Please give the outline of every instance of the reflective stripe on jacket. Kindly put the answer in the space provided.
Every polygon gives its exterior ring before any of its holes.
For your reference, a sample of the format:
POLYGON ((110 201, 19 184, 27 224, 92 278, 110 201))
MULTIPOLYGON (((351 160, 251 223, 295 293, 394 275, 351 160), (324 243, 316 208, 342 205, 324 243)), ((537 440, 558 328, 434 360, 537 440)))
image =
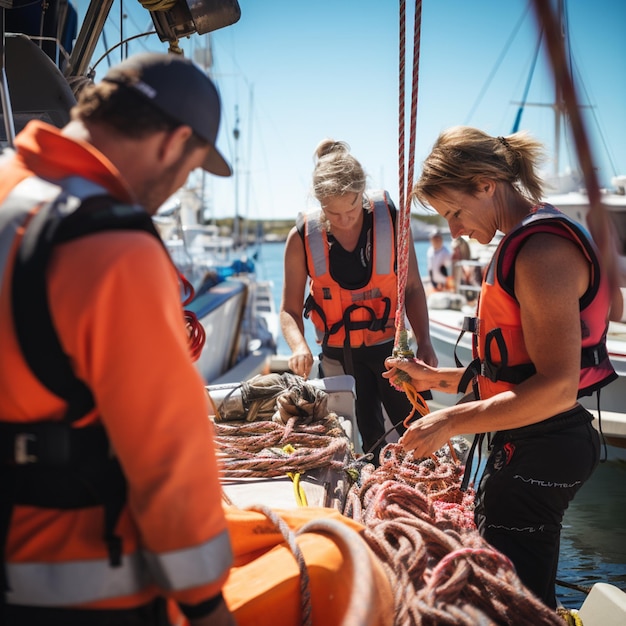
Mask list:
MULTIPOLYGON (((56 246, 45 276, 50 308, 57 334, 77 376, 92 390, 97 408, 75 424, 72 430, 88 431, 91 425, 103 424, 110 443, 128 481, 128 496, 115 529, 123 541, 120 566, 111 567, 105 542, 102 507, 50 508, 18 503, 13 511, 6 544, 7 601, 13 605, 125 609, 140 606, 161 594, 186 605, 197 605, 219 594, 232 562, 232 553, 221 501, 221 490, 204 383, 190 360, 177 274, 161 242, 145 232, 134 230, 97 232, 56 246)), ((14 259, 22 234, 17 217, 0 234, 0 251, 3 261, 0 307, 0 420, 18 430, 28 431, 35 423, 58 423, 65 413, 66 403, 43 385, 29 368, 17 341, 13 324, 10 282, 14 259)), ((12 161, 0 164, 0 216, 4 218, 8 195, 19 180, 38 171, 66 173, 53 181, 60 188, 65 177, 76 175, 90 187, 94 182, 123 203, 129 203, 120 174, 93 149, 64 136, 54 127, 31 122, 16 139, 17 153, 12 161)), ((23 184, 32 192, 38 178, 23 184)), ((32 215, 41 203, 34 199, 32 215)))
POLYGON ((397 301, 396 248, 394 225, 389 206, 391 201, 386 191, 368 193, 373 213, 372 256, 370 279, 362 289, 352 290, 342 287, 331 275, 327 230, 321 220, 321 210, 304 216, 304 239, 310 283, 310 294, 304 314, 310 317, 323 344, 333 347, 342 347, 348 343, 352 347, 368 346, 392 339, 395 333, 394 322, 397 301))
POLYGON ((608 313, 610 305, 610 290, 606 277, 601 273, 596 249, 590 237, 581 226, 550 205, 542 205, 502 239, 487 270, 483 283, 478 308, 477 336, 475 343, 475 356, 480 362, 480 371, 477 380, 480 397, 487 398, 513 387, 532 375, 535 369, 526 350, 521 325, 520 309, 514 293, 513 271, 517 254, 528 237, 537 233, 550 233, 567 238, 578 245, 588 261, 590 269, 590 283, 587 291, 580 300, 582 337, 581 370, 578 397, 588 395, 615 379, 616 375, 609 359, 606 348, 606 335, 608 327, 608 313))
POLYGON ((142 550, 125 555, 119 567, 111 567, 107 559, 77 560, 60 563, 48 562, 10 563, 7 569, 11 589, 7 593, 7 601, 11 604, 35 606, 64 607, 91 603, 134 595, 142 596, 156 584, 161 590, 171 592, 196 586, 209 575, 213 579, 219 579, 231 561, 230 548, 224 549, 225 545, 230 545, 228 531, 222 531, 219 535, 204 545, 165 554, 157 554, 142 550))

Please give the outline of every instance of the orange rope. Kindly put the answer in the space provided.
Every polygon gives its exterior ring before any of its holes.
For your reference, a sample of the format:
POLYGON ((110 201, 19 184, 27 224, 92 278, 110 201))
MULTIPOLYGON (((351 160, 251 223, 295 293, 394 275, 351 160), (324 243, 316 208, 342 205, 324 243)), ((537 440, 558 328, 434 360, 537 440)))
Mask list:
POLYGON ((408 428, 410 422, 417 411, 422 417, 429 413, 430 410, 426 402, 422 396, 409 381, 400 381, 402 389, 407 396, 413 407, 413 409, 409 415, 405 419, 403 423, 404 427, 408 428))
MULTIPOLYGON (((413 407, 411 413, 407 416, 403 422, 403 427, 408 428, 412 419, 416 412, 418 412, 422 418, 430 412, 428 405, 421 394, 420 394, 410 382, 403 380, 399 383, 407 396, 413 407)), ((452 460, 458 465, 459 461, 452 444, 449 439, 447 443, 452 460)), ((436 455, 432 454, 431 456, 438 464, 439 460, 436 455)))

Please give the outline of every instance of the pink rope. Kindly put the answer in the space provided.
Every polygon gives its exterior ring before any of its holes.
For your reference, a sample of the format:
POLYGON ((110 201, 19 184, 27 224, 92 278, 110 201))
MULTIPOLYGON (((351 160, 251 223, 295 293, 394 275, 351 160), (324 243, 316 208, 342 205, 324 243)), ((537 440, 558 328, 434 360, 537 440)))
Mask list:
POLYGON ((405 181, 405 80, 406 68, 405 64, 406 48, 406 12, 404 0, 400 0, 400 48, 399 71, 399 212, 397 228, 398 234, 398 282, 397 307, 395 317, 396 332, 395 341, 396 346, 401 345, 401 335, 405 330, 405 291, 408 274, 409 247, 412 241, 410 223, 410 189, 412 185, 414 174, 416 139, 416 123, 418 96, 419 54, 421 35, 421 0, 416 0, 415 8, 413 40, 412 92, 409 126, 409 134, 408 176, 405 181))
POLYGON ((398 142, 399 172, 399 200, 400 212, 402 212, 405 204, 405 67, 406 45, 406 17, 405 0, 400 0, 399 43, 399 115, 398 142))

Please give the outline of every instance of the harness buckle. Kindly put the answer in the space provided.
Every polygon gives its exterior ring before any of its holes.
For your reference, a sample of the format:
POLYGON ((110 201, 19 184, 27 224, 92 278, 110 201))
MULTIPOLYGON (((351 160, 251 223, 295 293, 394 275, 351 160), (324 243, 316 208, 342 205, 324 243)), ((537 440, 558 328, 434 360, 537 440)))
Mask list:
POLYGON ((28 447, 31 441, 36 441, 36 435, 29 433, 19 433, 15 435, 14 452, 14 459, 16 464, 21 465, 32 463, 36 463, 38 460, 37 456, 33 454, 29 454, 28 447))

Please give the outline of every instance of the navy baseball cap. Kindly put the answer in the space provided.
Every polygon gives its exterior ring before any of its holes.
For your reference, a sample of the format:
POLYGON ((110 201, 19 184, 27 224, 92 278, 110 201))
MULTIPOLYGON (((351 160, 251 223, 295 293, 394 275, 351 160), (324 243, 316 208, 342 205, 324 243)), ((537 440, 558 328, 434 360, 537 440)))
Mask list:
POLYGON ((221 106, 218 92, 214 84, 204 71, 192 61, 180 55, 164 53, 140 53, 130 57, 108 70, 103 80, 122 85, 133 90, 146 99, 155 107, 173 119, 192 128, 195 134, 209 143, 212 148, 202 166, 204 170, 219 176, 229 176, 233 173, 230 166, 215 146, 219 127, 221 106))

